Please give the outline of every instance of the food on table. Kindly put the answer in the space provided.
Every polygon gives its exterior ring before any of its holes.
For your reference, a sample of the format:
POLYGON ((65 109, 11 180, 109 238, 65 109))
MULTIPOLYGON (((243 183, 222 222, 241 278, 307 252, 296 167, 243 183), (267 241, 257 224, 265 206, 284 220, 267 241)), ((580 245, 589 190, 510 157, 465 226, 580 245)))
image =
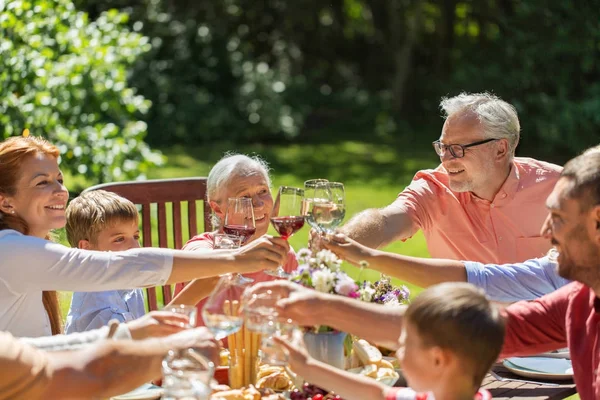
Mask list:
POLYGON ((227 390, 219 391, 214 392, 211 397, 211 400, 286 400, 286 398, 282 395, 274 392, 270 390, 260 390, 251 385, 247 386, 249 387, 238 389, 231 389, 227 386, 227 390))
POLYGON ((284 391, 293 389, 293 383, 283 367, 277 366, 271 366, 266 364, 259 367, 256 379, 256 387, 262 389, 271 389, 284 391))
POLYGON ((364 339, 361 339, 353 342, 353 348, 363 365, 374 364, 382 360, 382 353, 374 346, 373 346, 364 339))
POLYGON ((293 400, 342 400, 340 396, 328 391, 315 386, 308 383, 305 383, 302 388, 302 390, 294 389, 290 394, 290 399, 293 400))
POLYGON ((373 378, 387 385, 392 385, 398 380, 399 376, 395 369, 395 367, 390 361, 383 358, 381 352, 376 347, 361 339, 353 342, 353 350, 360 362, 361 366, 350 370, 352 372, 373 378))

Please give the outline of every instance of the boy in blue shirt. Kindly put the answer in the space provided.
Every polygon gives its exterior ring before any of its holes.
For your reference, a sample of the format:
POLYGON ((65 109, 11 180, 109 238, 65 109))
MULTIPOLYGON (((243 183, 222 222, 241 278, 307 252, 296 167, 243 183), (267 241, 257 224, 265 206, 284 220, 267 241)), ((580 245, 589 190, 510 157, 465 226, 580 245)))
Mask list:
MULTIPOLYGON (((113 193, 101 190, 96 190, 85 193, 71 201, 66 210, 66 234, 70 245, 81 249, 101 251, 122 251, 140 247, 139 241, 140 235, 138 224, 138 211, 135 205, 130 201, 113 193)), ((70 309, 66 320, 65 333, 80 332, 99 328, 106 325, 111 319, 116 319, 123 323, 143 316, 145 312, 143 289, 118 290, 97 292, 73 292, 70 309)))

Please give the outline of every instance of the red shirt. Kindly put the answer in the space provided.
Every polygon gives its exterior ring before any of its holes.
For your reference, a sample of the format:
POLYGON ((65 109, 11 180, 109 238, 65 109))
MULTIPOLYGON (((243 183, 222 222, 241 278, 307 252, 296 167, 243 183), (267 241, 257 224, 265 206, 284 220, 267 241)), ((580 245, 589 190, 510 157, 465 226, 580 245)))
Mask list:
MULTIPOLYGON (((214 236, 215 232, 205 232, 192 238, 183 246, 182 250, 196 250, 205 249, 212 250, 214 247, 214 236)), ((283 265, 285 272, 291 272, 298 268, 298 264, 294 250, 290 248, 285 265, 283 265)), ((266 274, 261 271, 244 275, 244 276, 253 279, 255 283, 270 281, 280 279, 266 274)), ((203 299, 196 306, 198 310, 198 322, 197 326, 205 326, 201 316, 202 308, 208 299, 203 299)), ((183 288, 183 285, 176 287, 175 295, 183 288)))
MULTIPOLYGON (((385 400, 435 400, 433 393, 429 392, 425 392, 419 393, 409 388, 402 388, 392 388, 387 394, 385 400)), ((488 400, 492 399, 490 392, 484 389, 480 389, 474 396, 474 400, 488 400)))
POLYGON ((578 282, 573 282, 552 293, 530 302, 518 302, 506 308, 504 312, 507 319, 507 330, 503 349, 500 357, 504 358, 516 355, 536 354, 569 346, 574 374, 574 378, 579 395, 582 400, 600 399, 600 300, 592 289, 578 282))

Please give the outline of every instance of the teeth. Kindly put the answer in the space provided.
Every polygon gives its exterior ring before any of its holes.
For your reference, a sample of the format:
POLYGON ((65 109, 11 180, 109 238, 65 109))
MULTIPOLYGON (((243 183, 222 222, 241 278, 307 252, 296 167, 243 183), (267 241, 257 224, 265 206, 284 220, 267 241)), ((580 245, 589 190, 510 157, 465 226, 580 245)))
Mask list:
POLYGON ((56 206, 48 206, 47 208, 53 209, 56 210, 63 210, 64 208, 64 206, 62 205, 58 205, 56 206))

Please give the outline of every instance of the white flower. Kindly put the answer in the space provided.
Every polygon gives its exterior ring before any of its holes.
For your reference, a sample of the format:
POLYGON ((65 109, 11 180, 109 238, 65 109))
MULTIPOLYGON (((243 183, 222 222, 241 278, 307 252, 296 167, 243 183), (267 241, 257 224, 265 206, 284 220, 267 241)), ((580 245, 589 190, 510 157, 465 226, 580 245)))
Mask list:
POLYGON ((370 286, 371 285, 367 285, 359 289, 360 299, 363 301, 367 302, 371 302, 374 294, 375 294, 375 289, 370 286))
POLYGON ((328 269, 323 269, 315 271, 312 275, 312 282, 315 289, 320 292, 329 293, 333 287, 335 279, 335 274, 328 269))
POLYGON ((322 264, 331 269, 335 271, 339 269, 341 262, 335 254, 329 250, 324 249, 324 250, 319 251, 316 255, 317 260, 322 264))
POLYGON ((352 292, 356 291, 358 289, 358 285, 354 281, 354 280, 344 273, 338 271, 338 278, 337 282, 335 286, 335 292, 339 294, 344 296, 348 296, 352 292))

